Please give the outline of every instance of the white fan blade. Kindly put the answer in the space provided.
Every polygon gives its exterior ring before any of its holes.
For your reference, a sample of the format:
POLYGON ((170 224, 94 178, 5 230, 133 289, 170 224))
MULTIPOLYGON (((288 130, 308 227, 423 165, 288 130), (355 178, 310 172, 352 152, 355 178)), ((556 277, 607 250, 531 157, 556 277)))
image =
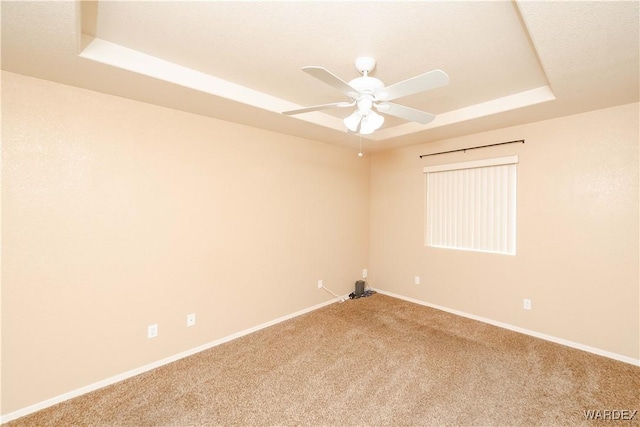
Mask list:
POLYGON ((410 95, 444 86, 449 83, 449 77, 444 71, 437 69, 391 85, 381 89, 375 93, 376 98, 382 101, 392 100, 410 95))
POLYGON ((308 107, 300 109, 282 112, 282 114, 287 115, 293 115, 305 113, 315 111, 329 109, 333 108, 350 107, 355 105, 355 102, 339 102, 337 103, 325 104, 308 107))
POLYGON ((435 119, 435 115, 418 110, 408 107, 392 103, 382 103, 375 105, 379 112, 401 118, 408 121, 415 122, 425 125, 435 119))
POLYGON ((355 98, 358 94, 357 90, 350 86, 344 81, 329 71, 322 67, 316 66, 308 66, 301 69, 308 74, 318 79, 332 87, 343 93, 351 98, 355 98))

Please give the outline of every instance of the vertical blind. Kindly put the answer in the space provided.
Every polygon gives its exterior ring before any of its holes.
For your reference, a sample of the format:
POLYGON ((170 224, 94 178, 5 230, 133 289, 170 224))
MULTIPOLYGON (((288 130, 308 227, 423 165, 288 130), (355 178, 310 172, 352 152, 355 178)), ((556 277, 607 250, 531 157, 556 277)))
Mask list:
POLYGON ((425 243, 429 246, 502 253, 515 255, 516 247, 516 168, 518 160, 517 155, 498 158, 428 167, 424 168, 427 182, 426 189, 426 230, 425 243))

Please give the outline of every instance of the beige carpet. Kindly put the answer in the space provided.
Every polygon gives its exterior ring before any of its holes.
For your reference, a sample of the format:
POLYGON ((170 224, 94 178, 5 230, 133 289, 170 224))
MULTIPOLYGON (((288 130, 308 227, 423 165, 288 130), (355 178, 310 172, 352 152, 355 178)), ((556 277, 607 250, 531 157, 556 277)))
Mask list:
POLYGON ((66 402, 12 422, 9 426, 112 426, 265 425, 457 425, 525 425, 529 426, 576 425, 640 426, 639 413, 631 420, 614 420, 630 413, 599 412, 605 420, 586 420, 585 411, 640 411, 640 368, 382 295, 378 295, 334 304, 119 383, 66 402))

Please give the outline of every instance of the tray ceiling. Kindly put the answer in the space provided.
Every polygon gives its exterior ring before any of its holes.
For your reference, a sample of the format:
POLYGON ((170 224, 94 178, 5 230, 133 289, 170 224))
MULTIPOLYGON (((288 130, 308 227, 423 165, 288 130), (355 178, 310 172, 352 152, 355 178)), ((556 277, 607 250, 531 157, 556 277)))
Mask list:
POLYGON ((425 126, 387 116, 383 128, 367 137, 367 150, 387 149, 639 101, 639 39, 638 2, 396 2, 344 2, 340 1, 272 2, 223 1, 207 2, 141 2, 133 1, 67 2, 2 2, 2 69, 190 112, 349 147, 359 137, 347 133, 341 119, 352 112, 347 108, 286 117, 280 111, 345 100, 344 95, 301 72, 303 65, 323 66, 347 81, 359 75, 352 62, 359 56, 375 56, 378 65, 371 75, 391 84, 439 67, 451 77, 449 86, 395 100, 400 104, 437 114, 437 119, 425 126))

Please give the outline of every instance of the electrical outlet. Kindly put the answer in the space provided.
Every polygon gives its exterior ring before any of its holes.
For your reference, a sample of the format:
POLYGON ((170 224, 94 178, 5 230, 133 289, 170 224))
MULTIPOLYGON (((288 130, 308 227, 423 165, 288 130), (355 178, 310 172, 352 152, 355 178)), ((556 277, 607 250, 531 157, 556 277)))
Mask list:
POLYGON ((323 280, 318 280, 317 285, 318 289, 319 289, 323 288, 323 280))
POLYGON ((196 314, 194 313, 187 315, 187 327, 194 326, 196 323, 196 314))
POLYGON ((414 282, 416 285, 420 285, 421 281, 420 276, 415 276, 414 281, 414 282))
POLYGON ((531 310, 532 306, 531 305, 531 300, 529 299, 524 299, 523 302, 523 308, 526 310, 531 310))
POLYGON ((368 273, 367 269, 363 269, 362 272, 362 276, 365 280, 367 277, 368 273))
POLYGON ((148 335, 147 333, 148 338, 153 338, 158 336, 158 324, 153 324, 148 326, 148 335))

